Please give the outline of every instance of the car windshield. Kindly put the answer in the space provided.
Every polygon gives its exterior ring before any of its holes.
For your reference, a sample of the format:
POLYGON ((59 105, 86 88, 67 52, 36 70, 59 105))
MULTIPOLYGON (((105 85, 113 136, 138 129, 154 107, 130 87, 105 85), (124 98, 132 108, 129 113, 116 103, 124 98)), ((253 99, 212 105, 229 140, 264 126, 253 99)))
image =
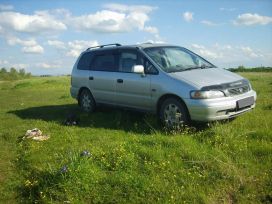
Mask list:
POLYGON ((204 59, 184 48, 180 47, 153 47, 151 48, 147 48, 143 50, 166 72, 177 72, 195 69, 213 68, 216 67, 204 59))

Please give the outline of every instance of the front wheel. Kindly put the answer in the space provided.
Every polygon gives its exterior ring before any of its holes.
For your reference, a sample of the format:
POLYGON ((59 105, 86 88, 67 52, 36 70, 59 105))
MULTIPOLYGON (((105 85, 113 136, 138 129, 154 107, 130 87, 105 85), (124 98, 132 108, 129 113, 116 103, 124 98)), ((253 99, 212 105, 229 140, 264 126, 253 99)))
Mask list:
POLYGON ((189 123, 189 116, 186 108, 184 104, 179 100, 175 98, 167 98, 162 104, 160 110, 160 118, 162 123, 168 128, 179 128, 189 123))
POLYGON ((94 111, 96 105, 92 95, 91 94, 89 90, 85 89, 80 93, 79 102, 80 106, 85 112, 89 112, 89 113, 94 111))

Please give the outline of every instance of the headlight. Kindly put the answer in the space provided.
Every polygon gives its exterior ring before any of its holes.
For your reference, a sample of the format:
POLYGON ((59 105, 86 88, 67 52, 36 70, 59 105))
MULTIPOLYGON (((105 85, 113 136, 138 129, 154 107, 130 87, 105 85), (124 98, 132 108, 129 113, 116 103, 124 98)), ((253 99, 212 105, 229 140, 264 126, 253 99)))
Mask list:
POLYGON ((191 93, 190 94, 192 99, 207 99, 220 98, 225 96, 223 92, 215 90, 203 91, 198 90, 196 91, 191 91, 191 93))

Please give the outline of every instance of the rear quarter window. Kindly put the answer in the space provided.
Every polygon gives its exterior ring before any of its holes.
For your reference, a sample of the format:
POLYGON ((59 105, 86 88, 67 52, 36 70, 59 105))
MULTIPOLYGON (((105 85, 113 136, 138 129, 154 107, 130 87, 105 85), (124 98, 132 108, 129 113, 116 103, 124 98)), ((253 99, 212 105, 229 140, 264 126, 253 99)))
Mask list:
POLYGON ((102 53, 104 54, 99 54, 94 57, 93 60, 91 67, 91 70, 100 71, 117 71, 117 60, 118 56, 116 54, 112 53, 102 53))
POLYGON ((77 69, 82 70, 89 70, 91 65, 92 57, 93 59, 93 54, 90 52, 86 52, 88 53, 84 53, 79 60, 77 67, 77 69))

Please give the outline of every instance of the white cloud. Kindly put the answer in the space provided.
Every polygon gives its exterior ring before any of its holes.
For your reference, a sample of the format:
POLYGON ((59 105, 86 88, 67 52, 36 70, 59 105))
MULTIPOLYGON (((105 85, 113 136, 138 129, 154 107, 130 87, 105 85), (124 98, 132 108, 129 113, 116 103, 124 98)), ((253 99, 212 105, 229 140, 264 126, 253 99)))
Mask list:
POLYGON ((33 46, 37 45, 37 44, 36 40, 32 39, 26 40, 22 40, 16 37, 8 37, 7 39, 7 43, 10 45, 14 45, 18 44, 24 46, 33 46))
POLYGON ((18 12, 8 11, 0 13, 0 31, 6 31, 6 33, 19 32, 34 34, 49 33, 66 30, 68 28, 78 31, 85 31, 105 33, 114 33, 129 32, 135 30, 143 31, 153 33, 158 33, 158 29, 152 26, 146 26, 146 23, 149 19, 149 15, 156 7, 145 5, 136 5, 114 4, 104 4, 105 9, 92 13, 88 13, 83 15, 73 16, 69 10, 65 9, 58 9, 35 11, 34 14, 25 14, 18 12))
POLYGON ((206 59, 213 60, 218 59, 222 57, 222 53, 215 49, 210 49, 202 45, 196 44, 192 44, 191 47, 194 51, 202 56, 208 58, 206 59))
POLYGON ((44 51, 43 47, 39 45, 37 45, 33 46, 23 47, 22 50, 24 53, 37 54, 42 54, 44 51))
POLYGON ((200 55, 201 55, 210 59, 217 59, 222 57, 220 54, 210 50, 206 49, 200 49, 199 51, 200 55))
POLYGON ((66 29, 66 25, 62 22, 59 20, 55 19, 55 17, 48 12, 46 11, 37 11, 32 15, 23 14, 18 12, 13 12, 9 11, 11 12, 1 12, 0 15, 0 26, 4 29, 10 31, 22 32, 29 33, 39 33, 51 31, 55 31, 64 30, 66 29))
POLYGON ((9 68, 13 67, 17 69, 17 70, 20 69, 24 69, 30 66, 28 65, 30 64, 18 63, 11 63, 7 60, 0 60, 0 68, 5 67, 5 68, 9 68))
POLYGON ((193 20, 193 17, 194 13, 188 11, 183 13, 183 17, 185 21, 189 22, 193 20))
POLYGON ((222 47, 224 48, 223 49, 231 50, 232 48, 232 46, 230 45, 226 45, 222 47))
POLYGON ((112 11, 104 10, 105 11, 101 11, 94 13, 96 14, 90 14, 76 17, 70 18, 70 25, 74 26, 75 27, 79 30, 84 30, 98 32, 106 32, 104 33, 111 32, 124 32, 129 30, 131 28, 125 27, 122 28, 122 23, 124 22, 126 15, 122 13, 112 11))
POLYGON ((46 10, 42 11, 44 12, 55 17, 55 18, 60 20, 60 19, 64 20, 62 19, 67 18, 71 16, 71 12, 67 9, 61 8, 56 8, 58 9, 46 10))
POLYGON ((145 24, 149 19, 147 13, 141 12, 137 12, 125 13, 114 11, 107 10, 103 10, 97 12, 93 14, 83 15, 82 16, 70 17, 68 20, 68 24, 78 30, 83 31, 88 31, 106 33, 110 33, 127 32, 131 31, 135 29, 141 30, 144 28, 145 24))
POLYGON ((224 51, 233 49, 233 47, 232 46, 228 44, 224 45, 221 45, 217 43, 216 43, 212 46, 217 50, 224 51))
POLYGON ((154 34, 158 34, 158 32, 159 32, 157 28, 152 26, 147 26, 143 28, 143 30, 149 33, 154 34))
POLYGON ((106 4, 105 3, 104 8, 115 11, 122 12, 133 12, 148 13, 152 11, 158 7, 154 7, 145 5, 128 5, 113 3, 109 3, 111 4, 106 4))
POLYGON ((159 44, 165 44, 166 42, 162 40, 154 40, 150 39, 144 42, 138 42, 135 44, 142 44, 146 43, 159 44))
POLYGON ((221 7, 220 10, 223 11, 227 11, 231 12, 237 10, 237 8, 227 8, 221 7))
POLYGON ((11 64, 10 67, 13 67, 17 69, 25 69, 30 66, 28 65, 30 64, 19 63, 15 63, 17 64, 11 64))
POLYGON ((149 13, 153 11, 156 7, 149 6, 145 5, 133 5, 117 4, 111 3, 113 4, 105 4, 104 7, 106 9, 96 12, 78 16, 72 16, 68 11, 62 11, 65 15, 64 21, 68 27, 70 27, 78 31, 86 31, 102 33, 114 33, 129 32, 135 30, 140 30, 148 32, 157 32, 156 28, 149 26, 144 26, 149 19, 149 13), (147 29, 144 28, 147 27, 147 29))
POLYGON ((156 7, 149 6, 145 5, 136 5, 114 4, 105 4, 104 6, 105 10, 97 11, 97 12, 79 16, 74 16, 67 14, 65 19, 66 25, 70 27, 79 31, 88 31, 102 33, 116 33, 129 32, 135 30, 146 31, 154 34, 158 33, 158 29, 152 26, 146 26, 146 23, 149 19, 149 13, 156 9, 156 7))
POLYGON ((0 4, 0 11, 2 11, 13 10, 14 9, 13 5, 5 4, 0 4))
POLYGON ((67 53, 66 55, 70 57, 78 57, 80 55, 81 51, 80 50, 72 49, 68 52, 67 53))
POLYGON ((0 58, 0 66, 4 66, 8 64, 10 63, 6 60, 1 60, 0 58))
POLYGON ((260 24, 258 25, 265 25, 271 23, 272 23, 272 17, 266 16, 262 16, 258 14, 245 13, 245 14, 238 15, 237 19, 233 21, 234 25, 245 25, 247 26, 260 24))
POLYGON ((19 38, 15 37, 7 37, 7 43, 12 46, 17 44, 23 46, 22 48, 22 52, 27 53, 36 54, 40 54, 44 52, 44 50, 42 46, 38 44, 36 40, 34 39, 23 40, 19 38))
POLYGON ((64 42, 57 40, 49 40, 47 41, 48 45, 49 45, 59 49, 65 49, 66 47, 64 42))
POLYGON ((202 20, 201 23, 208 26, 216 26, 219 25, 211 21, 206 20, 202 20))
POLYGON ((259 54, 252 50, 253 49, 248 46, 239 46, 241 47, 237 47, 240 48, 245 55, 251 58, 255 58, 263 56, 261 55, 263 54, 259 54))
POLYGON ((34 64, 37 66, 35 67, 47 69, 60 68, 61 66, 61 64, 59 63, 49 63, 41 62, 43 63, 38 63, 34 64))
POLYGON ((68 56, 74 57, 78 57, 82 51, 83 51, 89 47, 96 46, 98 46, 98 42, 96 41, 88 41, 78 40, 74 40, 76 41, 72 41, 68 42, 68 46, 69 50, 66 54, 68 56))
POLYGON ((205 49, 205 47, 201 45, 197 44, 192 44, 191 47, 197 49, 205 49))
POLYGON ((73 57, 78 57, 82 51, 86 50, 87 48, 95 46, 98 46, 98 42, 94 40, 93 41, 77 40, 66 42, 61 41, 57 40, 49 40, 47 41, 48 45, 55 47, 55 48, 64 50, 66 52, 66 56, 73 57))
POLYGON ((89 47, 96 46, 98 45, 97 41, 90 41, 78 40, 74 40, 76 41, 72 41, 68 42, 68 45, 70 48, 82 50, 87 48, 89 47))
POLYGON ((241 45, 234 45, 226 44, 224 45, 216 43, 214 45, 206 46, 201 45, 197 44, 193 44, 191 45, 191 49, 195 52, 211 61, 220 66, 225 67, 236 67, 240 65, 251 66, 255 66, 266 65, 270 66, 271 62, 271 58, 268 57, 272 55, 271 54, 263 52, 259 50, 254 49, 249 46, 241 45))

